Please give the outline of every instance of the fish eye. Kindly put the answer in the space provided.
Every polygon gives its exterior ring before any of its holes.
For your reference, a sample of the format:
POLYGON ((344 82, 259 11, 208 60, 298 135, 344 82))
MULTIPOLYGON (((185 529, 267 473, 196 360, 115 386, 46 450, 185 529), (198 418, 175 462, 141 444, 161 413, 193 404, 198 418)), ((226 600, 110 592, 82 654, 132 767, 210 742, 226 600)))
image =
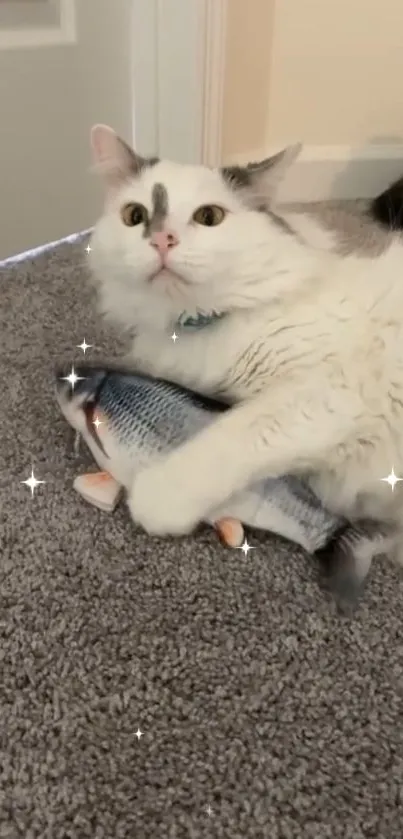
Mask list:
POLYGON ((121 210, 121 217, 124 224, 129 227, 133 227, 148 221, 148 211, 142 204, 136 203, 128 203, 121 210))
POLYGON ((224 219, 226 214, 223 208, 217 205, 202 205, 193 213, 193 220, 197 223, 204 226, 210 227, 219 225, 224 219))

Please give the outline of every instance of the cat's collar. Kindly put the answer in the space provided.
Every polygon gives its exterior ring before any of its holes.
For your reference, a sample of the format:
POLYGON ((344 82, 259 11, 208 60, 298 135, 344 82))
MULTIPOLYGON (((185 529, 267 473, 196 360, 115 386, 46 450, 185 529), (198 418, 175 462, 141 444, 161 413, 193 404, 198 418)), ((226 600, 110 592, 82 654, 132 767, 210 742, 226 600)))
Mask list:
POLYGON ((208 314, 207 313, 199 312, 192 316, 189 315, 185 312, 183 312, 178 319, 176 326, 181 329, 188 329, 197 330, 208 326, 225 316, 225 313, 212 312, 208 314))

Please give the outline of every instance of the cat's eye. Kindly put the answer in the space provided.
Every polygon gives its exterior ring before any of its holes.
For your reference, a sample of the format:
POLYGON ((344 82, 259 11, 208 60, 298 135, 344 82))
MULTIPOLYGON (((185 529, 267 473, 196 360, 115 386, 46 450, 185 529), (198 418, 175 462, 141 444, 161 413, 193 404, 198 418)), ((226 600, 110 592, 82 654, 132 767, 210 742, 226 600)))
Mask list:
POLYGON ((203 205, 197 209, 193 215, 193 220, 199 224, 205 226, 210 227, 219 225, 225 219, 225 211, 219 205, 203 205))
POLYGON ((121 212, 121 216, 122 220, 126 226, 133 227, 143 223, 147 223, 148 219, 148 213, 146 208, 142 204, 136 203, 129 203, 122 208, 121 212))

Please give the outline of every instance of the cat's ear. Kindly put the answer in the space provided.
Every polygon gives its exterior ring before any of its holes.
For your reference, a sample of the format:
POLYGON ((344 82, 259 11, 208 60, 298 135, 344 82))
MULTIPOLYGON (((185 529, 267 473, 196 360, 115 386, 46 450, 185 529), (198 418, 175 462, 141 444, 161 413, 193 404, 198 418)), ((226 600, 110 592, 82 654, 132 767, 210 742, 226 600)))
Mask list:
POLYGON ((246 166, 231 166, 222 168, 221 173, 228 185, 237 190, 242 190, 248 202, 257 207, 272 203, 276 198, 277 191, 286 173, 299 154, 303 145, 299 143, 288 147, 273 156, 254 163, 250 163, 246 166))
POLYGON ((253 181, 261 187, 263 192, 268 196, 275 194, 281 182, 285 176, 288 170, 297 158, 302 150, 302 143, 298 143, 287 147, 273 156, 256 163, 250 163, 247 167, 253 181))
POLYGON ((108 191, 117 189, 130 178, 137 176, 147 164, 147 160, 136 153, 117 135, 113 129, 105 125, 98 124, 91 129, 91 145, 94 169, 102 174, 107 187, 108 191))

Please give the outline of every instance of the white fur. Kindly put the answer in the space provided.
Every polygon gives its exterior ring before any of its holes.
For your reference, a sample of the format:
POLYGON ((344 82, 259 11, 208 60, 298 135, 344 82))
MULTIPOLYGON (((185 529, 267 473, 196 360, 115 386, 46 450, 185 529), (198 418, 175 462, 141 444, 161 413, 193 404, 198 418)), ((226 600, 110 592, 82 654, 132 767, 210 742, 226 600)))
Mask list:
POLYGON ((123 326, 137 330, 132 354, 134 362, 144 370, 205 392, 217 393, 240 404, 162 462, 137 475, 129 503, 133 518, 151 533, 182 533, 190 531, 210 510, 253 481, 290 472, 309 474, 312 485, 331 511, 399 520, 403 483, 394 489, 380 480, 394 468, 396 475, 403 473, 403 246, 396 240, 380 257, 340 256, 335 252, 333 237, 312 220, 293 215, 290 220, 299 235, 291 236, 266 214, 249 209, 240 196, 226 185, 217 172, 202 168, 163 162, 149 169, 109 197, 108 205, 93 234, 91 262, 99 286, 102 309, 123 326), (139 227, 124 227, 118 209, 127 201, 140 201, 151 209, 151 189, 156 181, 164 184, 169 194, 169 225, 181 241, 170 253, 169 267, 184 277, 182 282, 166 274, 150 283, 148 276, 158 268, 158 257, 139 227), (227 311, 227 317, 197 332, 180 331, 174 324, 182 311, 193 314, 197 309, 227 311), (190 222, 193 211, 203 203, 223 205, 229 213, 218 227, 206 228, 190 222), (169 338, 175 328, 179 337, 175 343, 169 338))

